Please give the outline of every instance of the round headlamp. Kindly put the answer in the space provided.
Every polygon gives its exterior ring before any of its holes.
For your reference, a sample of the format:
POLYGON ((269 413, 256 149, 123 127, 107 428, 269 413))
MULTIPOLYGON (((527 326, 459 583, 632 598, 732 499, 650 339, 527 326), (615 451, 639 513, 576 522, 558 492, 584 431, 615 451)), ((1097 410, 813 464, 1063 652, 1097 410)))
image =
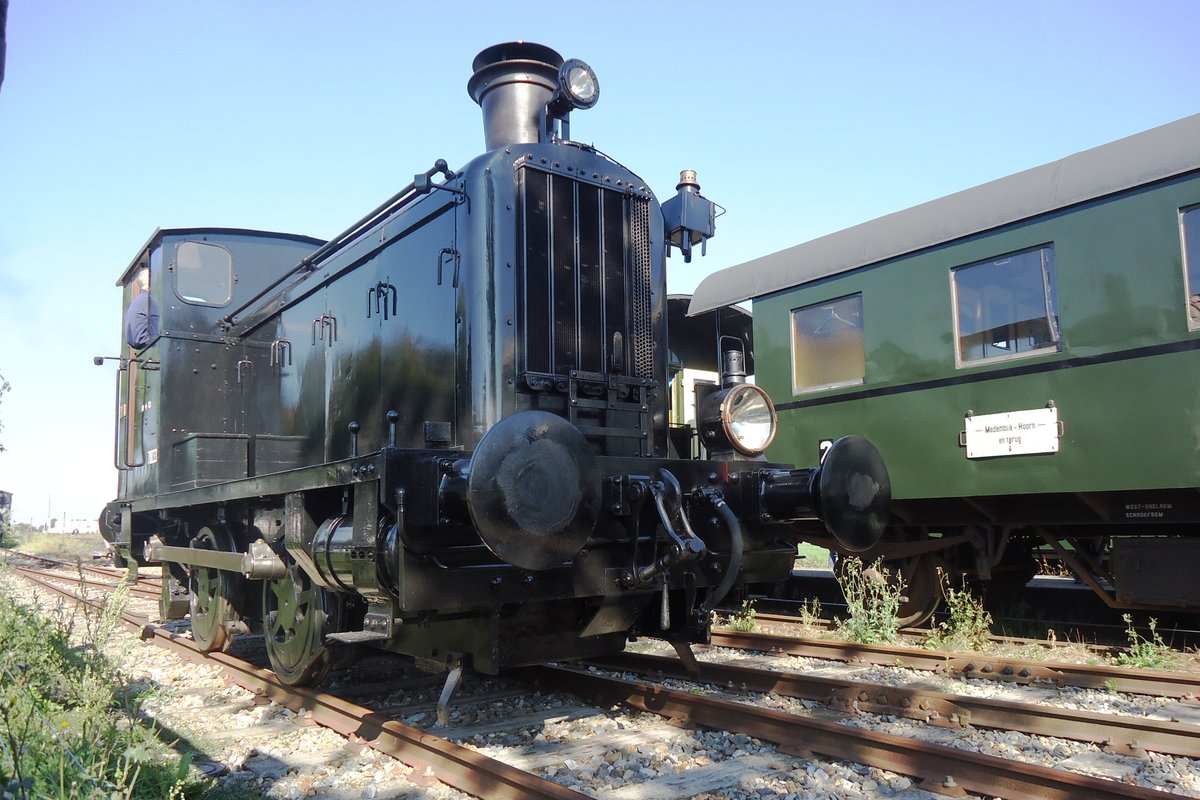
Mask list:
POLYGON ((558 80, 559 86, 558 94, 568 100, 572 107, 584 109, 591 108, 597 102, 599 93, 599 86, 597 77, 591 67, 581 60, 577 59, 568 59, 559 68, 558 80))
POLYGON ((700 424, 705 444, 711 452, 733 449, 746 456, 758 456, 769 446, 776 432, 776 413, 772 403, 765 391, 752 384, 737 384, 710 394, 703 403, 700 424))

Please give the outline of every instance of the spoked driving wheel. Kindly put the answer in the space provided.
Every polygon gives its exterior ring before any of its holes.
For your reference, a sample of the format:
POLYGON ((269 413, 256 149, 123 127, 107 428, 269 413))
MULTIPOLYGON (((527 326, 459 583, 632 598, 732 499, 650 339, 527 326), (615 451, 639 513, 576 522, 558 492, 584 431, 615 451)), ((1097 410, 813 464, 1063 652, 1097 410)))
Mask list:
POLYGON ((304 685, 319 682, 332 666, 329 653, 323 642, 326 630, 333 630, 336 623, 336 597, 313 584, 300 567, 292 561, 283 577, 263 581, 264 635, 268 655, 273 668, 281 680, 290 685, 304 685))
MULTIPOLYGON (((232 641, 226 624, 235 619, 237 613, 232 611, 232 597, 237 588, 237 577, 210 567, 192 566, 190 570, 190 602, 189 609, 193 637, 200 649, 205 652, 227 650, 232 641)), ((192 542, 192 548, 233 552, 233 540, 226 530, 219 528, 204 528, 192 542)))

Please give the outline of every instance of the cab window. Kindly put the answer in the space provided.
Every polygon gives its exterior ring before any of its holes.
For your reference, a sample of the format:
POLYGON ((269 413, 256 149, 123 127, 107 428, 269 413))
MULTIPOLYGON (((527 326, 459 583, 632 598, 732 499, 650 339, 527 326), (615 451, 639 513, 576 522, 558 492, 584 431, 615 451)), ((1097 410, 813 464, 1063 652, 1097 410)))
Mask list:
POLYGON ((792 310, 792 332, 793 393, 797 394, 863 383, 865 376, 865 350, 863 328, 863 307, 861 293, 792 310))
POLYGON ((1183 210, 1181 214, 1181 229, 1188 310, 1189 328, 1193 330, 1200 329, 1200 206, 1183 210))
POLYGON ((184 301, 192 304, 222 306, 230 301, 233 282, 232 255, 223 247, 203 242, 187 241, 177 245, 174 274, 176 294, 184 301))
POLYGON ((1053 246, 1047 245, 989 260, 961 266, 951 271, 954 300, 958 366, 1058 351, 1060 342, 1053 246))

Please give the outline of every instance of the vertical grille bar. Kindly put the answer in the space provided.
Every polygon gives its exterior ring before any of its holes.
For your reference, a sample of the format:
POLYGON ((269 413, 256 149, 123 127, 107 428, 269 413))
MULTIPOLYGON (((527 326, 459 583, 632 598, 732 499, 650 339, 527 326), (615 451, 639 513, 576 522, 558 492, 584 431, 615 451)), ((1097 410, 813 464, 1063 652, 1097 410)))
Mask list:
POLYGON ((604 333, 604 288, 601 268, 602 262, 600 188, 578 183, 578 234, 579 264, 578 270, 579 288, 579 368, 585 372, 605 373, 606 344, 604 333))
POLYGON ((553 285, 553 329, 554 373, 562 375, 578 368, 577 359, 578 348, 577 299, 575 182, 565 177, 556 175, 551 177, 551 239, 552 243, 551 266, 553 285))
POLYGON ((651 309, 652 263, 650 251, 649 204, 645 199, 630 198, 630 234, 632 275, 635 281, 633 288, 632 317, 629 321, 634 359, 634 375, 640 378, 653 378, 653 347, 651 309))
POLYGON ((550 305, 549 198, 548 175, 532 170, 522 170, 525 252, 523 294, 519 294, 520 323, 524 341, 524 369, 530 372, 551 373, 551 333, 549 319, 550 305))
POLYGON ((604 345, 610 349, 609 361, 604 372, 626 373, 629 362, 628 354, 625 225, 624 201, 621 195, 610 191, 601 191, 602 205, 602 257, 604 280, 606 336, 604 345))

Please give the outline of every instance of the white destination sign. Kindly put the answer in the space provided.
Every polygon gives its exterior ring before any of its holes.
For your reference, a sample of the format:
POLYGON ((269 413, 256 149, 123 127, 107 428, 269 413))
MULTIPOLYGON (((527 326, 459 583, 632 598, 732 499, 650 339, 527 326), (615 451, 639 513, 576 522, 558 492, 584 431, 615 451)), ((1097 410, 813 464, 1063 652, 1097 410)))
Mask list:
POLYGON ((968 459, 1058 452, 1060 431, 1056 407, 966 417, 964 439, 968 459))

